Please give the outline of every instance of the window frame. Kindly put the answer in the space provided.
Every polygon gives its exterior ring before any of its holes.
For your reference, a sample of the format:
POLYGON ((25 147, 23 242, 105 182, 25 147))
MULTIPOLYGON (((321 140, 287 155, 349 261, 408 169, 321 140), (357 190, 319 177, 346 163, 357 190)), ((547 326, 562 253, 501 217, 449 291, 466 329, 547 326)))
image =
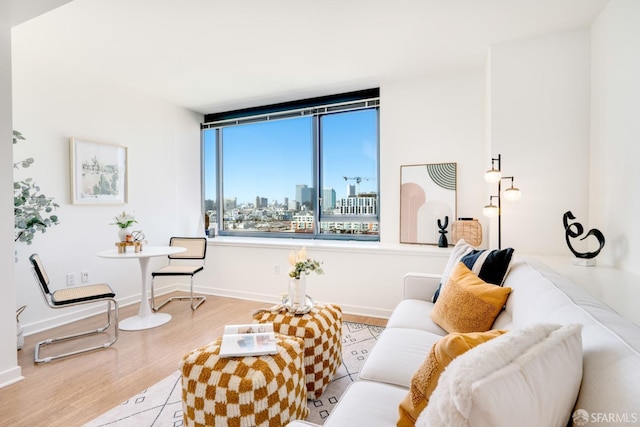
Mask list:
POLYGON ((379 88, 365 90, 294 101, 283 103, 205 115, 205 119, 201 126, 201 155, 202 210, 206 216, 205 147, 205 132, 215 130, 215 174, 216 178, 215 189, 215 213, 218 223, 217 234, 223 236, 245 237, 334 240, 380 241, 380 105, 379 88), (314 217, 313 233, 245 231, 224 230, 224 208, 223 177, 224 171, 222 130, 227 127, 252 123, 307 116, 312 119, 312 179, 314 203, 313 217, 314 217), (321 117, 328 115, 366 109, 376 111, 376 212, 375 216, 359 215, 346 216, 338 215, 324 215, 322 211, 322 137, 320 129, 321 117), (322 221, 348 223, 377 222, 377 234, 322 233, 322 221))

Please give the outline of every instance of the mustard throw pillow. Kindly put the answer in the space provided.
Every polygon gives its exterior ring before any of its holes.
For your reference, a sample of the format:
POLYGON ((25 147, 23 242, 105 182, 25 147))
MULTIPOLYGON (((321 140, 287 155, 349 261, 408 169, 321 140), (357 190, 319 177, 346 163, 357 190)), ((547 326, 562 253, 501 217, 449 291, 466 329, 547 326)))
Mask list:
POLYGON ((397 427, 412 427, 420 414, 428 404, 431 394, 436 387, 441 374, 453 359, 469 350, 506 332, 505 330, 492 330, 487 332, 478 332, 465 334, 459 333, 450 334, 442 338, 432 346, 430 353, 421 366, 412 377, 410 385, 410 390, 399 406, 399 417, 397 427))
POLYGON ((483 332, 491 329, 495 319, 502 309, 512 289, 486 283, 467 268, 463 263, 459 263, 452 272, 447 284, 443 289, 430 314, 431 319, 449 333, 456 332, 483 332))

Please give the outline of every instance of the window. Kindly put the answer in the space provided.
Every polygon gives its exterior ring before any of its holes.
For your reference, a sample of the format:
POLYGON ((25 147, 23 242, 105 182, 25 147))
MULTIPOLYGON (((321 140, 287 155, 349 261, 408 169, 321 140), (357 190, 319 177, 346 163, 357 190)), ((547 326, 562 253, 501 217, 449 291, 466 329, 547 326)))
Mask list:
POLYGON ((221 235, 370 240, 379 240, 378 134, 379 110, 379 90, 371 90, 206 116, 202 129, 203 154, 204 206, 210 224, 217 224, 221 235))

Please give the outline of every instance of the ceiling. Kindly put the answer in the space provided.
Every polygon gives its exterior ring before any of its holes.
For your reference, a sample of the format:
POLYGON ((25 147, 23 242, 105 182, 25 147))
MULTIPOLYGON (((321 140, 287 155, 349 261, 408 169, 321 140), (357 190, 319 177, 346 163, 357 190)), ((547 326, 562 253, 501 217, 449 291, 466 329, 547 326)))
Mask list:
POLYGON ((426 73, 451 70, 460 67, 483 66, 489 46, 543 34, 587 27, 605 6, 608 0, 207 0, 73 0, 46 14, 16 25, 12 32, 13 51, 26 60, 37 58, 37 62, 99 76, 152 95, 197 112, 208 113, 366 88, 426 73))

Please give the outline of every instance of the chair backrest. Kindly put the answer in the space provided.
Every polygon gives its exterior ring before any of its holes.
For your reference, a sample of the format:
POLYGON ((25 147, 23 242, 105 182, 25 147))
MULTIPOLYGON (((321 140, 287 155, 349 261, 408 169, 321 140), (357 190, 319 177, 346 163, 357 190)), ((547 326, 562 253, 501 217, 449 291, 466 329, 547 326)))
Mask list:
POLYGON ((185 252, 169 255, 169 259, 197 259, 204 260, 206 256, 207 239, 203 237, 172 237, 170 240, 170 246, 177 246, 186 248, 185 252))
POLYGON ((34 253, 28 258, 32 264, 33 270, 42 290, 45 294, 50 295, 49 284, 50 283, 49 278, 45 270, 41 260, 38 254, 34 253))

